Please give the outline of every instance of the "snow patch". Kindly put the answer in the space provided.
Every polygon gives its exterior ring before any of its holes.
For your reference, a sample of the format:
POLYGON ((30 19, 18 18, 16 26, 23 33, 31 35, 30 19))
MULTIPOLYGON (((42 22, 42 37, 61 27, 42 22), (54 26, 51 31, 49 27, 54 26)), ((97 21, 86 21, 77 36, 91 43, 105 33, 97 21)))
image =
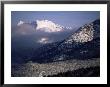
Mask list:
POLYGON ((82 43, 85 42, 92 41, 93 39, 94 29, 93 28, 93 24, 91 22, 91 24, 83 26, 83 28, 82 26, 80 31, 75 33, 66 41, 64 42, 67 43, 71 43, 69 44, 73 43, 73 41, 82 43))

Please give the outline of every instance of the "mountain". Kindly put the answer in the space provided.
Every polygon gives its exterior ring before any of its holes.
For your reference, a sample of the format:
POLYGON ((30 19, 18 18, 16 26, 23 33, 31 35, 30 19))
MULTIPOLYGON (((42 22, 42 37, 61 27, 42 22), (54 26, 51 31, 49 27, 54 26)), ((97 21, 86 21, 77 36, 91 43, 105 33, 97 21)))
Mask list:
MULTIPOLYGON (((32 52, 31 54, 26 52, 28 49, 22 50, 22 47, 17 49, 21 49, 16 53, 16 46, 14 47, 15 49, 15 51, 13 48, 12 53, 11 76, 14 77, 99 77, 100 75, 100 21, 99 19, 94 21, 89 24, 86 24, 78 29, 74 32, 72 33, 66 38, 64 40, 52 43, 45 44, 38 48, 31 49, 28 51, 32 52)), ((32 26, 36 27, 36 25, 34 21, 33 23, 29 25, 34 25, 32 26)), ((24 26, 24 25, 28 25, 30 24, 25 24, 21 22, 20 24, 24 26)), ((13 44, 11 45, 14 46, 13 44)))
MULTIPOLYGON (((50 32, 45 32, 45 28, 41 29, 41 27, 45 27, 43 26, 42 25, 42 21, 46 28, 51 27, 50 29, 52 29, 52 27, 48 25, 50 24, 50 25, 54 24, 58 27, 56 28, 54 26, 54 29, 56 29, 60 27, 62 26, 57 24, 56 24, 52 22, 45 20, 41 20, 40 22, 40 19, 38 24, 37 21, 34 21, 28 22, 20 20, 16 26, 12 26, 11 29, 12 30, 11 33, 12 31, 11 36, 11 59, 12 63, 22 63, 26 62, 30 59, 31 60, 33 56, 32 55, 33 53, 37 48, 42 46, 43 45, 50 45, 47 43, 51 43, 56 41, 60 41, 62 40, 74 31, 77 28, 70 30, 70 27, 67 27, 67 30, 66 28, 62 29, 66 31, 53 32, 49 33, 50 32), (39 26, 40 28, 36 27, 39 26), (37 28, 39 29, 36 29, 37 28)), ((56 31, 58 30, 54 30, 52 31, 56 31)))
POLYGON ((60 42, 53 43, 45 45, 42 47, 41 47, 34 52, 30 61, 42 63, 52 62, 56 61, 60 61, 74 59, 80 59, 82 60, 94 58, 99 58, 100 56, 100 20, 98 19, 89 24, 85 24, 85 25, 81 27, 75 32, 67 38, 60 42))

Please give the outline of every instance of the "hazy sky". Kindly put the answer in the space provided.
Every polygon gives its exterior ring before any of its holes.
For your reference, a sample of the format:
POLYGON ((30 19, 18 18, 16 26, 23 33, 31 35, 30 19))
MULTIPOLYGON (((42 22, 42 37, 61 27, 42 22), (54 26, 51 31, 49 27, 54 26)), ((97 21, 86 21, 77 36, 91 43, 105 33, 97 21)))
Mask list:
POLYGON ((65 26, 78 27, 79 27, 84 24, 95 20, 96 18, 97 20, 100 16, 99 12, 93 11, 81 11, 83 12, 79 11, 81 12, 67 11, 69 12, 61 11, 52 11, 54 12, 50 11, 33 11, 35 12, 31 11, 14 11, 11 13, 12 21, 12 25, 15 25, 19 22, 17 21, 23 20, 21 21, 29 22, 37 20, 49 20, 61 25, 65 26))

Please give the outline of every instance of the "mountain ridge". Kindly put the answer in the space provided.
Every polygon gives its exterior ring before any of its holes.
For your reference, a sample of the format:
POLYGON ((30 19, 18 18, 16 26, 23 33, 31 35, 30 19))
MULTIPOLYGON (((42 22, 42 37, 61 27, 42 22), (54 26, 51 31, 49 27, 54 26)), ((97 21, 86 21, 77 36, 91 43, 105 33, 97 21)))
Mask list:
MULTIPOLYGON (((72 43, 66 43, 64 42, 68 40, 68 38, 60 42, 59 42, 52 47, 48 47, 48 45, 47 45, 42 48, 42 47, 40 48, 41 50, 37 49, 39 50, 35 52, 35 56, 32 59, 32 61, 36 61, 37 62, 38 60, 42 60, 42 62, 48 62, 52 61, 61 60, 71 59, 72 57, 75 58, 79 59, 83 59, 85 58, 82 58, 82 56, 86 58, 100 57, 100 51, 99 53, 100 47, 100 31, 99 33, 100 25, 100 20, 98 19, 89 24, 87 24, 81 27, 74 33, 70 36, 71 38, 71 36, 76 34, 78 32, 79 34, 81 30, 82 31, 83 29, 87 30, 87 29, 91 30, 89 29, 92 25, 92 36, 90 38, 92 37, 93 38, 88 40, 87 38, 86 40, 81 42, 81 40, 79 40, 79 42, 74 40, 74 38, 72 43), (39 51, 41 51, 41 53, 36 53, 39 51), (65 57, 65 59, 63 58, 59 58, 61 57, 65 57), (42 50, 43 48, 45 50, 42 50), (51 49, 48 49, 49 48, 51 49), (89 52, 90 51, 92 52, 89 52)), ((81 36, 83 36, 82 34, 81 36)))

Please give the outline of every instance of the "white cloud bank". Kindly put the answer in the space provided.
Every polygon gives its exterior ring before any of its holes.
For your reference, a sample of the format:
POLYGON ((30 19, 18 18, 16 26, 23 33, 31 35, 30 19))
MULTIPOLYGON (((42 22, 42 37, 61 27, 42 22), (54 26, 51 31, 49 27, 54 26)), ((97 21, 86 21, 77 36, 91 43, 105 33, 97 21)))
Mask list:
POLYGON ((50 39, 46 37, 43 37, 36 42, 44 44, 50 43, 53 41, 51 40, 50 39))
POLYGON ((18 26, 22 25, 23 23, 24 25, 24 22, 20 20, 17 25, 18 26))
POLYGON ((54 22, 46 20, 36 20, 37 24, 36 30, 41 30, 47 32, 58 32, 63 31, 63 29, 64 27, 54 23, 54 22))
MULTIPOLYGON (((72 30, 71 29, 73 28, 71 27, 65 27, 60 25, 48 20, 36 20, 36 26, 37 24, 36 31, 39 30, 45 32, 51 33, 52 32, 60 32, 65 30, 66 29, 72 30)), ((18 26, 22 26, 20 25, 24 24, 26 23, 20 20, 17 25, 18 26)), ((27 23, 30 24, 32 23, 27 23)))

